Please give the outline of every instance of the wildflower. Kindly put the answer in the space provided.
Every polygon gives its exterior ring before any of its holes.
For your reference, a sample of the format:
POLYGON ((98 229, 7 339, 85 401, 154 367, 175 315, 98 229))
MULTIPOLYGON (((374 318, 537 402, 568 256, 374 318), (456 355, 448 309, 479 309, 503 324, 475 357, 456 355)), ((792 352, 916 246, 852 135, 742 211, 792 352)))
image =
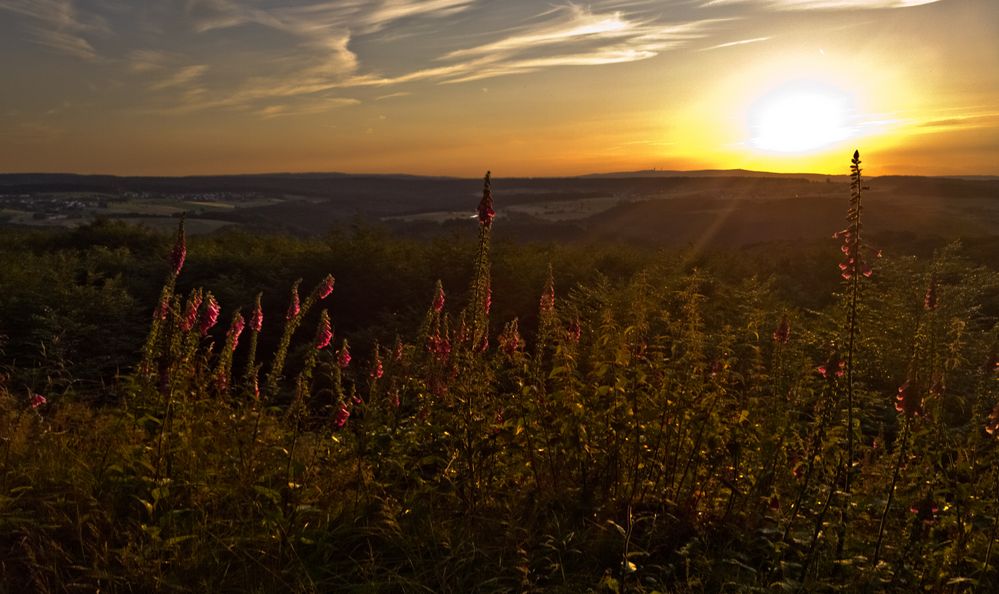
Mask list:
POLYGON ((345 403, 341 401, 337 409, 334 414, 333 421, 334 427, 337 429, 342 429, 346 424, 350 416, 350 412, 345 403))
POLYGON ((199 329, 202 337, 206 336, 209 330, 216 325, 220 311, 220 306, 212 294, 208 293, 205 303, 205 307, 201 316, 199 329))
POLYGON ((986 422, 985 429, 988 434, 999 438, 999 403, 992 410, 986 422))
POLYGON ((780 344, 785 344, 789 341, 790 335, 790 325, 786 314, 783 315, 779 324, 773 333, 773 342, 780 344))
POLYGON ((351 355, 349 351, 349 345, 345 339, 339 353, 338 360, 338 364, 340 368, 344 369, 348 367, 351 361, 351 355))
POLYGON ((181 219, 175 244, 171 252, 170 258, 172 274, 176 276, 180 273, 186 258, 187 252, 184 228, 184 221, 181 219))
POLYGON ((37 409, 43 405, 47 404, 47 399, 43 396, 39 394, 33 394, 30 398, 30 405, 32 409, 37 409))
POLYGON ((549 266, 548 277, 546 284, 539 301, 539 307, 541 315, 551 314, 554 312, 555 304, 555 297, 554 282, 551 265, 549 266))
POLYGON ((240 336, 244 328, 245 324, 243 316, 237 312, 233 319, 227 334, 227 344, 229 344, 232 351, 235 351, 240 336))
POLYGON ((937 280, 936 275, 934 272, 931 276, 931 280, 924 297, 924 309, 927 311, 932 311, 936 309, 938 304, 937 287, 937 280))
POLYGON ((436 287, 434 299, 432 307, 436 313, 440 313, 443 309, 445 302, 445 296, 442 284, 438 280, 436 287))
POLYGON ((816 371, 824 378, 831 381, 835 378, 843 376, 845 372, 845 361, 839 358, 839 351, 833 350, 825 363, 817 367, 816 371))
POLYGON ((582 328, 580 322, 578 318, 574 318, 568 325, 567 334, 567 338, 570 342, 577 343, 581 340, 582 328))
POLYGON ((503 331, 498 338, 500 351, 511 356, 522 347, 522 341, 519 334, 518 321, 519 320, 515 319, 506 325, 503 331))
POLYGON ((253 376, 252 387, 253 395, 255 400, 259 401, 260 397, 259 383, 257 374, 255 372, 253 376))
POLYGON ((402 361, 403 356, 404 352, 404 346, 401 337, 397 336, 394 348, 393 357, 396 362, 402 361))
POLYGON ((925 525, 931 525, 936 523, 936 517, 939 511, 937 504, 928 496, 923 499, 913 504, 910 508, 910 512, 916 516, 917 520, 921 521, 925 525))
POLYGON ((314 343, 316 350, 321 350, 327 347, 332 339, 333 335, 329 316, 326 310, 322 311, 321 316, 314 343))
POLYGON ((295 318, 299 314, 301 309, 298 290, 300 279, 293 284, 291 292, 291 302, 287 314, 287 319, 290 320, 295 318))
POLYGON ((911 386, 909 380, 902 384, 898 389, 895 407, 897 412, 909 416, 918 416, 922 414, 922 398, 917 395, 917 390, 911 386))
POLYGON ((484 299, 483 308, 486 315, 490 314, 492 299, 491 282, 487 277, 486 281, 484 299))
POLYGON ((401 403, 400 398, 399 391, 400 390, 396 389, 392 391, 391 396, 390 402, 393 408, 399 408, 401 403))
POLYGON ((330 295, 333 291, 335 279, 331 274, 327 274, 319 288, 319 299, 324 299, 330 295))
POLYGON ((371 377, 374 379, 378 379, 382 378, 384 373, 383 364, 379 354, 377 346, 376 345, 375 351, 375 355, 373 368, 371 372, 371 377))
POLYGON ((261 332, 263 320, 263 315, 261 303, 261 295, 258 293, 256 304, 249 323, 250 328, 255 332, 261 332))
POLYGON ((165 296, 160 302, 159 306, 155 312, 154 316, 158 316, 159 320, 166 320, 169 312, 169 299, 165 296))
POLYGON ((483 196, 478 207, 478 217, 480 224, 485 228, 490 228, 495 214, 491 192, 491 174, 487 171, 484 180, 483 196))
POLYGON ((202 303, 202 295, 201 290, 194 290, 188 300, 187 307, 184 317, 180 320, 180 327, 182 331, 187 332, 193 329, 198 319, 198 311, 202 303))

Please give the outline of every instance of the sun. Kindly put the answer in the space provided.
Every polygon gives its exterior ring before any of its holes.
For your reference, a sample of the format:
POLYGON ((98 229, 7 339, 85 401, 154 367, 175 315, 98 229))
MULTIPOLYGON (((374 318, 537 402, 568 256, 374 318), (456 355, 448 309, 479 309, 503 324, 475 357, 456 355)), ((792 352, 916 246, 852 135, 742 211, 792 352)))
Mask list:
POLYGON ((784 85, 770 91, 757 99, 749 109, 750 143, 758 150, 767 152, 800 154, 818 151, 855 136, 855 128, 851 125, 852 103, 848 94, 830 86, 812 82, 797 82, 784 85))

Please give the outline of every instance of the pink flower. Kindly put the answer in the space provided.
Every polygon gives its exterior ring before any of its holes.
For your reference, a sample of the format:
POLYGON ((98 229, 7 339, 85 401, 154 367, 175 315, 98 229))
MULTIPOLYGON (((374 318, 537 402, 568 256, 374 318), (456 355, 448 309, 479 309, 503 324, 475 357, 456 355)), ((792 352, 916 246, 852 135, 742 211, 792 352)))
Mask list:
POLYGON ((440 282, 438 282, 434 299, 432 307, 435 312, 440 313, 443 309, 445 302, 445 296, 444 291, 440 282))
POLYGON ((202 295, 200 289, 193 292, 188 302, 184 317, 180 320, 180 327, 182 331, 189 332, 196 325, 198 318, 198 311, 202 302, 202 295))
POLYGON ((487 172, 484 179, 484 183, 483 196, 478 207, 478 218, 481 225, 485 228, 489 228, 495 215, 493 208, 493 202, 491 192, 491 187, 490 172, 487 172))
POLYGON ((209 293, 205 302, 205 308, 202 312, 199 329, 202 337, 206 336, 209 330, 216 325, 220 311, 220 306, 211 293, 209 293))
POLYGON ((549 314, 553 312, 555 307, 555 294, 553 280, 550 274, 549 278, 543 291, 539 301, 539 309, 542 314, 549 314))
POLYGON ((319 288, 319 298, 324 299, 329 296, 332 292, 334 287, 334 278, 332 275, 328 274, 325 278, 322 285, 319 288))
POLYGON ((185 261, 187 253, 186 243, 183 220, 181 219, 176 240, 170 256, 171 265, 171 269, 174 276, 179 274, 185 261))
POLYGON ((484 302, 483 307, 485 315, 488 315, 491 309, 492 298, 491 283, 489 279, 486 280, 484 302))
POLYGON ((816 370, 821 376, 829 380, 843 376, 845 372, 845 361, 839 358, 838 353, 834 351, 830 356, 826 363, 817 367, 816 370))
POLYGON ((295 318, 300 312, 300 300, 298 292, 298 287, 299 283, 296 281, 292 288, 291 297, 291 302, 287 314, 287 319, 290 320, 295 318))
POLYGON ((351 361, 351 355, 349 351, 349 346, 345 340, 339 353, 338 361, 338 365, 342 368, 348 367, 351 361))
POLYGON ((567 332, 567 337, 571 342, 576 343, 580 341, 582 333, 582 329, 581 324, 578 318, 574 318, 569 324, 567 332))
POLYGON ((917 393, 907 380, 903 385, 898 388, 895 407, 897 412, 909 416, 918 416, 922 414, 922 399, 917 393))
POLYGON ((521 338, 519 334, 518 321, 515 319, 506 325, 503 332, 499 335, 499 347, 500 351, 508 355, 512 356, 515 352, 521 348, 522 344, 521 338))
POLYGON ((30 405, 32 409, 36 409, 47 403, 47 399, 43 396, 39 394, 33 394, 30 398, 30 405))
POLYGON ((258 294, 257 302, 249 323, 251 330, 258 333, 262 330, 263 316, 262 308, 259 295, 258 294))
POLYGON ((327 347, 333 338, 333 334, 328 313, 324 310, 322 313, 314 344, 316 350, 321 350, 327 347))
POLYGON ((374 379, 378 379, 382 378, 384 373, 382 361, 378 353, 376 347, 375 355, 374 366, 371 372, 371 377, 374 379))
POLYGON ((333 421, 334 427, 337 429, 342 429, 346 424, 350 416, 350 412, 345 403, 341 401, 337 409, 334 414, 333 421))
POLYGON ((934 273, 931 277, 930 283, 924 297, 924 309, 927 311, 932 311, 936 309, 938 304, 937 291, 937 283, 936 274, 934 273))
POLYGON ((779 344, 785 344, 789 341, 790 335, 790 326, 789 321, 786 315, 783 315, 781 321, 773 333, 773 341, 779 344))
POLYGON ((169 312, 169 298, 164 297, 161 301, 154 315, 154 316, 158 316, 159 320, 166 320, 169 312))
POLYGON ((936 523, 936 517, 939 511, 937 504, 931 498, 927 497, 915 503, 910 508, 910 512, 925 525, 932 525, 936 523))
POLYGON ((230 345, 231 350, 235 351, 240 336, 244 328, 245 324, 242 314, 236 313, 227 334, 227 341, 230 345))
POLYGON ((401 338, 397 336, 393 356, 396 362, 402 361, 404 351, 404 346, 401 338))

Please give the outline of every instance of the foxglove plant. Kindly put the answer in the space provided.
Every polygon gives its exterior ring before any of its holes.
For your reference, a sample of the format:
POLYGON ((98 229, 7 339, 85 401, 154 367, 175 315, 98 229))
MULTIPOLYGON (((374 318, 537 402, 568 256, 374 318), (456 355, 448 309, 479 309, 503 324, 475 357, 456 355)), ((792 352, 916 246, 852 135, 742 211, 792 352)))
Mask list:
POLYGON ((292 286, 290 296, 290 302, 286 317, 285 327, 277 349, 274 356, 271 368, 267 376, 266 385, 267 394, 272 397, 277 394, 292 337, 303 319, 311 308, 318 302, 329 296, 333 292, 334 280, 333 275, 327 275, 303 301, 299 296, 299 289, 302 279, 297 279, 292 286))

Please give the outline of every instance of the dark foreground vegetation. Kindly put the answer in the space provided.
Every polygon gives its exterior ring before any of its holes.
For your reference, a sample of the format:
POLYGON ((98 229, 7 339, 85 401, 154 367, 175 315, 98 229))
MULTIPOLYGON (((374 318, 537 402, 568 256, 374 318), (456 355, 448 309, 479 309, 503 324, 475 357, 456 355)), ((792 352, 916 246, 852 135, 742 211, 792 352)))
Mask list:
POLYGON ((998 588, 999 476, 997 347, 999 343, 999 254, 988 238, 969 245, 884 236, 883 254, 862 235, 862 186, 857 159, 845 227, 826 243, 767 244, 736 252, 650 251, 611 245, 550 247, 493 242, 493 209, 488 183, 479 210, 479 240, 400 241, 368 228, 306 240, 229 232, 186 241, 118 223, 100 222, 73 230, 5 233, 0 239, 0 335, 4 336, 0 404, 0 592, 150 592, 195 591, 445 592, 994 591, 998 588))

